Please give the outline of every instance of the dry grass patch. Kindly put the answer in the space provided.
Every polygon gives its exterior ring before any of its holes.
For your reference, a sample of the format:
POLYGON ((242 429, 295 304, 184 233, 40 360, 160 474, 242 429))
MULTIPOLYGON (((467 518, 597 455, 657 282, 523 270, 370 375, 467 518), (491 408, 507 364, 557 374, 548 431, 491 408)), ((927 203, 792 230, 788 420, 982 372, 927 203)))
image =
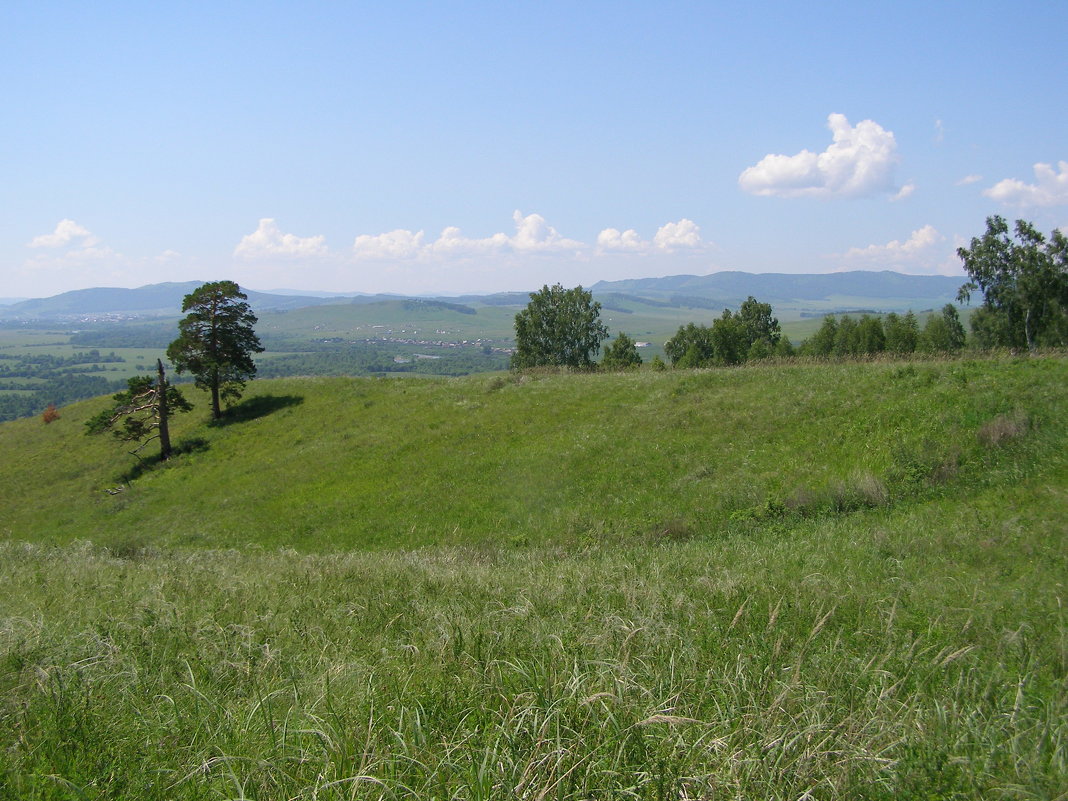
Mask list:
POLYGON ((1026 434, 1030 427, 1030 419, 1026 414, 1017 411, 1009 415, 999 415, 981 426, 977 432, 977 437, 980 443, 988 448, 999 447, 1026 434))

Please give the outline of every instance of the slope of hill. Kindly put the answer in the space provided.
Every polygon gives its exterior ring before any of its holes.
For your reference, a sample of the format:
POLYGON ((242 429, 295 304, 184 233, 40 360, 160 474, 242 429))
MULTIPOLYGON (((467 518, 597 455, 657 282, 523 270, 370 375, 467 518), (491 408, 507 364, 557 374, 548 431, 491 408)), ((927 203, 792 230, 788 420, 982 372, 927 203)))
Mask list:
POLYGON ((208 425, 204 405, 175 422, 180 457, 141 469, 116 441, 81 433, 103 399, 67 406, 50 426, 36 419, 0 423, 0 784, 15 798, 509 798, 542 797, 915 799, 1053 798, 1068 785, 1068 625, 1062 608, 1068 561, 1064 511, 1068 497, 1068 360, 1007 358, 903 363, 817 364, 612 375, 531 374, 443 380, 314 379, 255 382, 225 425, 208 425))
POLYGON ((61 542, 80 537, 120 538, 151 531, 159 545, 239 546, 252 543, 311 549, 492 542, 504 531, 517 538, 540 542, 566 541, 576 535, 637 536, 678 524, 695 534, 715 532, 746 511, 811 496, 814 510, 833 503, 834 492, 858 492, 867 481, 891 499, 905 492, 916 464, 952 459, 978 479, 988 471, 988 452, 974 440, 979 427, 1018 408, 1045 427, 1034 434, 1040 442, 1059 432, 1065 362, 1052 359, 1019 362, 975 361, 956 363, 767 367, 694 373, 475 378, 465 381, 298 380, 254 382, 242 413, 256 419, 220 428, 204 427, 202 412, 177 420, 176 434, 199 442, 192 455, 145 474, 114 501, 101 498, 105 487, 117 485, 133 462, 114 441, 84 439, 81 423, 100 403, 78 404, 64 409, 63 421, 46 427, 34 418, 0 427, 2 452, 34 454, 32 461, 6 460, 0 470, 1 526, 15 537, 61 542), (57 495, 64 498, 64 523, 39 515, 57 495))

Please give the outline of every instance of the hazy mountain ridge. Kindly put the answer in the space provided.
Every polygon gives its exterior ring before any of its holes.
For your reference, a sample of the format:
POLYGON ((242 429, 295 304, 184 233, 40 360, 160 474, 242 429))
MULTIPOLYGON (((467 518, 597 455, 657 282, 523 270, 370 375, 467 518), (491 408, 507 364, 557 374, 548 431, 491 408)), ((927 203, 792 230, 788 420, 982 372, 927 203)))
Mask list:
MULTIPOLYGON (((49 319, 60 320, 92 315, 123 314, 138 316, 167 316, 179 314, 183 298, 205 282, 191 281, 153 284, 131 289, 107 287, 74 290, 50 297, 26 300, 0 308, 0 319, 35 320, 49 319)), ((283 310, 347 302, 373 302, 376 298, 369 296, 290 296, 244 289, 254 310, 283 310)))
POLYGON ((897 302, 922 299, 945 298, 945 302, 952 302, 967 277, 911 275, 888 271, 857 271, 823 274, 748 273, 735 271, 725 271, 702 276, 685 275, 595 283, 591 289, 597 294, 616 293, 633 295, 682 304, 693 298, 718 300, 728 305, 739 303, 752 294, 763 302, 825 301, 837 297, 854 297, 897 302))
MULTIPOLYGON (((706 308, 737 305, 750 295, 768 303, 831 302, 836 299, 862 298, 886 311, 952 302, 965 277, 908 275, 889 271, 877 272, 857 271, 827 274, 750 273, 731 271, 698 276, 688 275, 596 282, 590 289, 607 303, 623 299, 659 306, 706 308)), ((94 288, 70 291, 50 297, 26 300, 0 307, 0 320, 69 320, 91 315, 168 316, 179 314, 183 297, 204 282, 193 281, 152 284, 137 288, 94 288)), ((250 304, 257 311, 278 311, 325 305, 376 303, 385 300, 437 301, 461 304, 524 305, 529 293, 514 292, 435 298, 421 298, 392 294, 365 295, 309 294, 286 295, 246 289, 250 304)))

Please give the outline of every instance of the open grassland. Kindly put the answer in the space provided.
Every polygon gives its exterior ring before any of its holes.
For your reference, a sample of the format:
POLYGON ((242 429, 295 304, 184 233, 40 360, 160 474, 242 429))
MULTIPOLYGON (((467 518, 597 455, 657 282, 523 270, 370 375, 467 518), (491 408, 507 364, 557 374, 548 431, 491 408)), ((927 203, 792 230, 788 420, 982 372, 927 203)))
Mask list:
POLYGON ((1066 616, 1068 473, 1068 361, 1047 358, 769 367, 694 372, 480 377, 456 380, 332 380, 256 382, 228 425, 207 426, 203 403, 177 427, 186 452, 129 480, 130 459, 114 441, 85 438, 79 429, 100 401, 68 407, 54 424, 28 420, 0 425, 0 797, 40 799, 646 798, 651 799, 1051 799, 1068 789, 1068 622, 1066 616))
POLYGON ((292 379, 254 382, 227 425, 209 426, 206 398, 187 387, 198 409, 175 420, 174 439, 186 452, 166 465, 142 472, 121 442, 83 436, 84 421, 103 406, 103 399, 64 407, 61 419, 47 426, 35 418, 0 426, 0 502, 0 538, 58 543, 87 538, 103 545, 142 541, 160 547, 288 547, 309 550, 446 545, 579 543, 715 536, 726 528, 785 527, 804 519, 948 494, 965 502, 975 488, 1023 480, 1061 460, 1068 409, 1068 361, 1055 358, 900 363, 770 366, 720 370, 578 375, 498 375, 458 379, 292 379))

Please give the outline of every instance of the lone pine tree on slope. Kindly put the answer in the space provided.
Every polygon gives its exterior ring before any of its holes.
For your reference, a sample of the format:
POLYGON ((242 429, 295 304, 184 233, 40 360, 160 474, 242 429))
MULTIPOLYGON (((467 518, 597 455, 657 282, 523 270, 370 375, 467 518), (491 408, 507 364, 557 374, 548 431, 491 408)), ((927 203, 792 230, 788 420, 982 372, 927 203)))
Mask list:
POLYGON ((139 376, 128 379, 128 389, 113 396, 113 405, 86 422, 88 434, 98 434, 109 430, 119 439, 126 441, 137 441, 141 444, 130 453, 139 457, 138 452, 153 439, 160 439, 160 461, 167 460, 173 454, 169 431, 169 420, 171 415, 177 412, 189 412, 193 407, 178 390, 166 380, 162 362, 157 359, 157 376, 139 376))
POLYGON ((211 392, 213 420, 222 418, 221 401, 230 401, 239 398, 246 382, 255 376, 256 368, 252 354, 264 350, 253 328, 257 320, 238 285, 231 281, 219 281, 205 284, 184 297, 182 311, 190 313, 179 322, 179 337, 167 348, 167 356, 179 374, 189 371, 195 378, 196 387, 211 392))

